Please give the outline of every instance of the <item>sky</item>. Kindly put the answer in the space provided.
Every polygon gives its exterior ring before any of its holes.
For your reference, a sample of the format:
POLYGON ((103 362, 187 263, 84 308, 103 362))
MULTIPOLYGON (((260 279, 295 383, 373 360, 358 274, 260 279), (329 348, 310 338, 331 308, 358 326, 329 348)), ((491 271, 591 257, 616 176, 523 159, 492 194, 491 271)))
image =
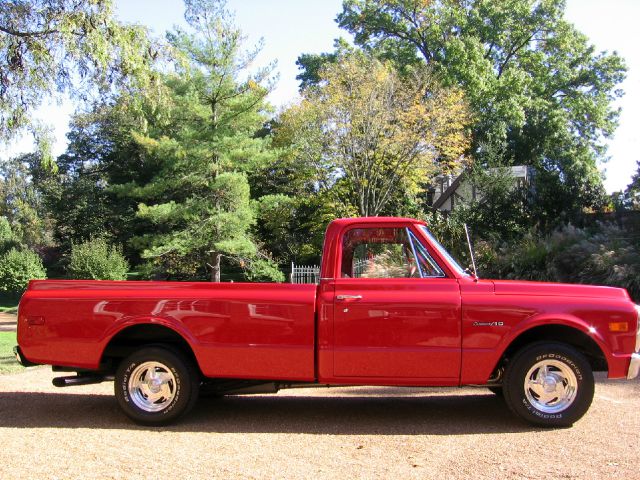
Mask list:
MULTIPOLYGON (((257 67, 277 61, 276 71, 279 75, 277 86, 268 99, 278 107, 294 102, 297 97, 298 82, 294 79, 299 72, 294 62, 301 53, 319 53, 333 50, 333 40, 340 36, 349 38, 349 33, 339 29, 334 19, 341 10, 342 0, 228 0, 228 8, 236 13, 236 23, 247 36, 247 47, 257 44, 262 39, 264 46, 256 62, 257 67)), ((622 110, 619 127, 613 138, 609 140, 608 162, 599 166, 605 175, 605 188, 610 192, 625 189, 636 169, 636 161, 640 159, 640 56, 640 30, 637 25, 640 14, 640 0, 567 0, 566 19, 587 35, 598 51, 616 51, 627 61, 628 73, 622 87, 626 94, 617 104, 622 110)), ((184 24, 182 0, 115 0, 116 13, 122 22, 146 24, 157 36, 176 25, 184 24)), ((59 104, 48 104, 39 109, 38 116, 54 126, 55 136, 54 154, 58 155, 65 150, 69 118, 75 107, 69 100, 59 104)), ((25 137, 7 146, 0 147, 1 156, 33 151, 31 138, 25 137)))

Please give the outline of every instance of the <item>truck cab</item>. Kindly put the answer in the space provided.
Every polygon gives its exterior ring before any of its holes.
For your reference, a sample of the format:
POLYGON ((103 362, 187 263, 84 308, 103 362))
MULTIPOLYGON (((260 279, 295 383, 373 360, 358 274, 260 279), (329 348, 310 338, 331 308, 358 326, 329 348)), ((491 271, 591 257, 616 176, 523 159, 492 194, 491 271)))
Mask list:
POLYGON ((319 290, 330 294, 320 296, 320 307, 325 301, 332 305, 325 308, 326 318, 320 317, 319 341, 319 375, 321 379, 335 381, 349 377, 349 382, 371 380, 394 385, 428 381, 435 385, 459 385, 461 362, 461 300, 459 279, 469 277, 453 259, 444 257, 423 223, 403 218, 366 218, 333 221, 327 230, 319 290), (330 348, 324 356, 323 344, 330 348))

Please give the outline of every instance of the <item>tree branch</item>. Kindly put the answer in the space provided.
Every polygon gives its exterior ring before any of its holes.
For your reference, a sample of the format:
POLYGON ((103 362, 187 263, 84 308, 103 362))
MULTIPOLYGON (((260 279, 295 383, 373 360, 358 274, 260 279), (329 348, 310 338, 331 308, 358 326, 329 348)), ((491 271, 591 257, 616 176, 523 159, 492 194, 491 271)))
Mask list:
POLYGON ((509 51, 505 59, 499 67, 498 72, 497 78, 500 79, 504 69, 512 57, 528 44, 534 37, 538 32, 537 28, 523 42, 512 47, 509 51))
POLYGON ((59 30, 54 29, 48 30, 39 31, 31 32, 24 32, 12 29, 12 28, 0 25, 0 31, 10 35, 24 38, 35 37, 40 37, 48 35, 55 33, 59 33, 59 30))

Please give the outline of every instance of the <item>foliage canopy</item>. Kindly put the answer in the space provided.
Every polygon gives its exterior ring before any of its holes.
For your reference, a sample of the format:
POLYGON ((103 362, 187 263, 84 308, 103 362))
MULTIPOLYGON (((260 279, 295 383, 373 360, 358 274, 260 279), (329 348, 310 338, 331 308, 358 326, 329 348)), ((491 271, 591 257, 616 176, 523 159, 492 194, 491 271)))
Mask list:
POLYGON ((0 11, 0 140, 9 139, 24 128, 31 128, 39 139, 41 150, 48 154, 46 128, 33 122, 32 112, 44 102, 62 92, 85 101, 94 92, 103 97, 115 92, 148 90, 156 84, 152 66, 161 50, 149 39, 146 28, 136 25, 124 25, 114 18, 112 0, 13 0, 4 2, 0 11))
POLYGON ((14 247, 0 256, 0 291, 7 294, 14 295, 19 295, 25 290, 30 279, 42 279, 46 278, 46 272, 41 259, 37 253, 29 249, 18 249, 14 247))
POLYGON ((341 58, 337 63, 326 65, 320 72, 319 82, 302 90, 303 101, 282 114, 280 134, 291 138, 297 160, 312 166, 318 183, 322 188, 330 191, 342 205, 353 207, 354 212, 362 216, 374 216, 384 213, 391 199, 398 195, 415 195, 422 184, 437 173, 459 170, 468 144, 465 128, 468 121, 467 107, 461 90, 442 88, 428 71, 420 69, 402 78, 391 64, 360 54, 352 54, 341 58))
MULTIPOLYGON (((470 0, 461 2, 456 0, 345 0, 337 20, 340 26, 353 34, 357 45, 380 58, 391 59, 400 69, 422 64, 429 65, 448 84, 462 88, 474 113, 472 154, 480 157, 483 145, 492 144, 506 147, 507 156, 502 164, 529 165, 537 170, 535 204, 540 221, 550 224, 581 212, 583 208, 598 207, 603 201, 602 181, 596 163, 605 159, 604 139, 614 132, 619 112, 611 103, 623 93, 617 88, 625 75, 624 61, 617 54, 597 53, 586 37, 563 19, 565 4, 564 0, 470 0)), ((319 64, 337 60, 335 55, 326 54, 318 56, 300 56, 302 86, 316 81, 319 64)))

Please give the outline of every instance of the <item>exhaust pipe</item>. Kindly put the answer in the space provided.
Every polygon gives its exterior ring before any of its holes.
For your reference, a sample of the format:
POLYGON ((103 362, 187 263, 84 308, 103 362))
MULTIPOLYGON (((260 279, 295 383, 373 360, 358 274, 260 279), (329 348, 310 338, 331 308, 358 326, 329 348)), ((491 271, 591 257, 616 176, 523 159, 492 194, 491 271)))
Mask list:
POLYGON ((114 378, 101 375, 97 375, 79 374, 75 376, 57 377, 52 380, 52 384, 57 387, 63 387, 85 385, 96 384, 101 383, 104 381, 111 380, 114 378))

